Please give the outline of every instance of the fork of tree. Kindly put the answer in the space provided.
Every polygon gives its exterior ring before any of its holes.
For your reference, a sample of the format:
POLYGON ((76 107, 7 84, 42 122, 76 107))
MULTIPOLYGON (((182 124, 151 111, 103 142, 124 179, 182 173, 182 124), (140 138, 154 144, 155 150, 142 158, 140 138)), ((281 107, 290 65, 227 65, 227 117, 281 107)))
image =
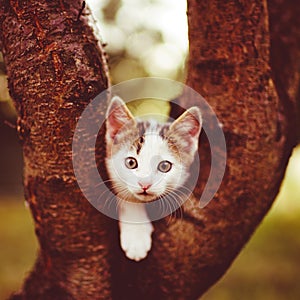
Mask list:
MULTIPOLYGON (((79 0, 49 1, 12 1, 0 0, 0 44, 6 66, 10 93, 18 113, 18 130, 24 153, 24 188, 26 200, 30 205, 40 249, 35 265, 25 280, 22 289, 10 297, 14 299, 197 299, 223 275, 269 209, 279 189, 289 156, 296 141, 297 99, 299 102, 299 6, 296 1, 263 0, 237 1, 204 1, 188 0, 188 16, 190 49, 186 84, 201 94, 210 104, 223 124, 228 151, 227 167, 223 182, 214 199, 203 209, 197 208, 196 198, 188 202, 184 208, 187 216, 169 223, 163 220, 154 223, 155 229, 153 248, 147 259, 138 263, 127 260, 119 247, 117 222, 101 214, 86 201, 77 185, 72 166, 72 137, 78 118, 85 107, 97 94, 109 87, 109 74, 104 50, 93 29, 89 10, 79 0)), ((200 195, 209 172, 210 150, 204 135, 201 150, 201 175, 194 193, 200 195)), ((99 134, 97 158, 100 173, 105 177, 104 162, 103 129, 99 134)), ((181 97, 185 107, 197 104, 187 97, 181 97)), ((103 103, 100 113, 106 112, 107 103, 103 103)))

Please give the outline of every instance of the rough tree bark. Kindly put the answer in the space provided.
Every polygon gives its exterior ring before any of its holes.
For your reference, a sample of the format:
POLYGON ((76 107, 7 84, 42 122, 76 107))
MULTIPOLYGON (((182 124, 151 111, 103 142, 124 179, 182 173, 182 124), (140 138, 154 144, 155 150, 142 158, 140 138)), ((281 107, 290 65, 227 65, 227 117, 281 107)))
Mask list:
MULTIPOLYGON (((276 30, 269 26, 268 1, 202 1, 190 0, 188 9, 190 50, 188 79, 186 83, 201 93, 211 105, 223 124, 227 146, 227 170, 221 186, 214 200, 203 210, 194 215, 199 218, 202 214, 204 221, 203 229, 199 230, 199 241, 201 253, 195 260, 190 262, 198 265, 198 273, 194 273, 195 278, 202 274, 200 291, 205 291, 215 279, 223 274, 233 259, 249 238, 268 210, 278 192, 288 159, 292 149, 296 142, 296 127, 295 100, 288 96, 287 89, 295 92, 299 67, 283 68, 286 72, 285 83, 279 84, 278 66, 284 64, 286 56, 274 56, 274 52, 280 52, 280 47, 272 42, 283 37, 277 33, 282 24, 274 24, 276 16, 273 3, 272 25, 277 25, 276 30)), ((291 13, 290 7, 284 2, 282 13, 291 13)), ((209 166, 201 164, 202 171, 205 173, 209 166)))
POLYGON ((34 269, 25 281, 22 291, 14 298, 27 299, 96 299, 100 295, 105 299, 111 298, 112 280, 109 253, 113 244, 111 232, 117 231, 116 224, 96 211, 84 198, 77 185, 72 166, 72 138, 76 122, 86 104, 109 85, 107 68, 103 50, 88 23, 92 21, 87 10, 82 11, 82 1, 1 1, 0 24, 2 48, 7 70, 9 89, 18 113, 18 130, 24 153, 24 187, 26 200, 29 204, 34 219, 36 234, 40 244, 40 250, 34 269))
MULTIPOLYGON (((26 280, 21 291, 12 298, 19 299, 196 299, 222 276, 268 210, 278 191, 287 161, 295 141, 292 128, 294 107, 290 97, 295 97, 296 69, 288 76, 294 79, 279 85, 272 72, 278 65, 277 59, 270 55, 270 36, 266 1, 203 1, 189 0, 188 7, 190 48, 188 84, 202 94, 213 107, 224 126, 228 149, 228 165, 222 186, 211 203, 201 210, 194 199, 186 204, 184 217, 168 223, 163 219, 155 223, 153 248, 146 260, 136 263, 126 259, 118 246, 118 231, 116 221, 108 219, 90 206, 78 189, 72 168, 71 155, 72 135, 79 115, 90 100, 108 86, 108 76, 102 48, 97 42, 88 24, 89 16, 87 11, 80 15, 81 1, 2 1, 0 8, 1 45, 6 64, 10 91, 19 115, 18 128, 24 151, 24 184, 26 199, 30 205, 40 245, 40 252, 34 268, 26 280)), ((203 138, 201 170, 204 175, 209 172, 208 146, 203 138)), ((195 193, 198 197, 206 177, 201 175, 195 193)), ((100 158, 103 162, 104 152, 100 145, 100 158)), ((182 99, 192 105, 192 99, 182 99)))

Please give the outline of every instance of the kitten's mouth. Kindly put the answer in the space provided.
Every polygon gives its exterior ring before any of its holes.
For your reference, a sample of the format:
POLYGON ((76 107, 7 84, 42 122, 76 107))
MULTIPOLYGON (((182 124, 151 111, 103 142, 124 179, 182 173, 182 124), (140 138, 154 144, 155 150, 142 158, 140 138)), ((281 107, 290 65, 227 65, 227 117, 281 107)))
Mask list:
POLYGON ((153 194, 150 194, 145 191, 141 192, 136 194, 138 195, 145 196, 153 196, 153 194))
POLYGON ((149 193, 145 191, 138 193, 136 193, 137 198, 140 200, 146 201, 144 200, 150 201, 154 200, 154 198, 156 199, 155 195, 151 193, 149 193))
POLYGON ((150 195, 145 191, 138 193, 140 195, 150 195))

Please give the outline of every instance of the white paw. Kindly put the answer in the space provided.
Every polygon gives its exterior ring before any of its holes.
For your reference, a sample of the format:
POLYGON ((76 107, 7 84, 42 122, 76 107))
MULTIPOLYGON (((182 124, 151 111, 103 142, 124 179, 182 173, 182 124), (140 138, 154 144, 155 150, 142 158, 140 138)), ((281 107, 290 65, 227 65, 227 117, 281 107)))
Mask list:
POLYGON ((153 230, 151 223, 145 224, 124 224, 123 222, 122 227, 120 239, 121 241, 121 246, 125 253, 128 258, 137 261, 144 259, 151 248, 152 239, 151 238, 151 234, 153 230))

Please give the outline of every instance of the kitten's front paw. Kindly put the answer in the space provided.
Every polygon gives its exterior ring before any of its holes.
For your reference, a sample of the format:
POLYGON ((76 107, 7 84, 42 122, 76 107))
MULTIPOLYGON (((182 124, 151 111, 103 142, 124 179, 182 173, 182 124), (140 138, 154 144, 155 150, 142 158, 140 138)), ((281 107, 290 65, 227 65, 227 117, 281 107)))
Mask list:
POLYGON ((128 258, 137 261, 139 261, 147 256, 148 251, 151 249, 151 244, 152 242, 151 235, 153 228, 151 224, 123 224, 120 238, 121 240, 121 246, 125 253, 128 258))

